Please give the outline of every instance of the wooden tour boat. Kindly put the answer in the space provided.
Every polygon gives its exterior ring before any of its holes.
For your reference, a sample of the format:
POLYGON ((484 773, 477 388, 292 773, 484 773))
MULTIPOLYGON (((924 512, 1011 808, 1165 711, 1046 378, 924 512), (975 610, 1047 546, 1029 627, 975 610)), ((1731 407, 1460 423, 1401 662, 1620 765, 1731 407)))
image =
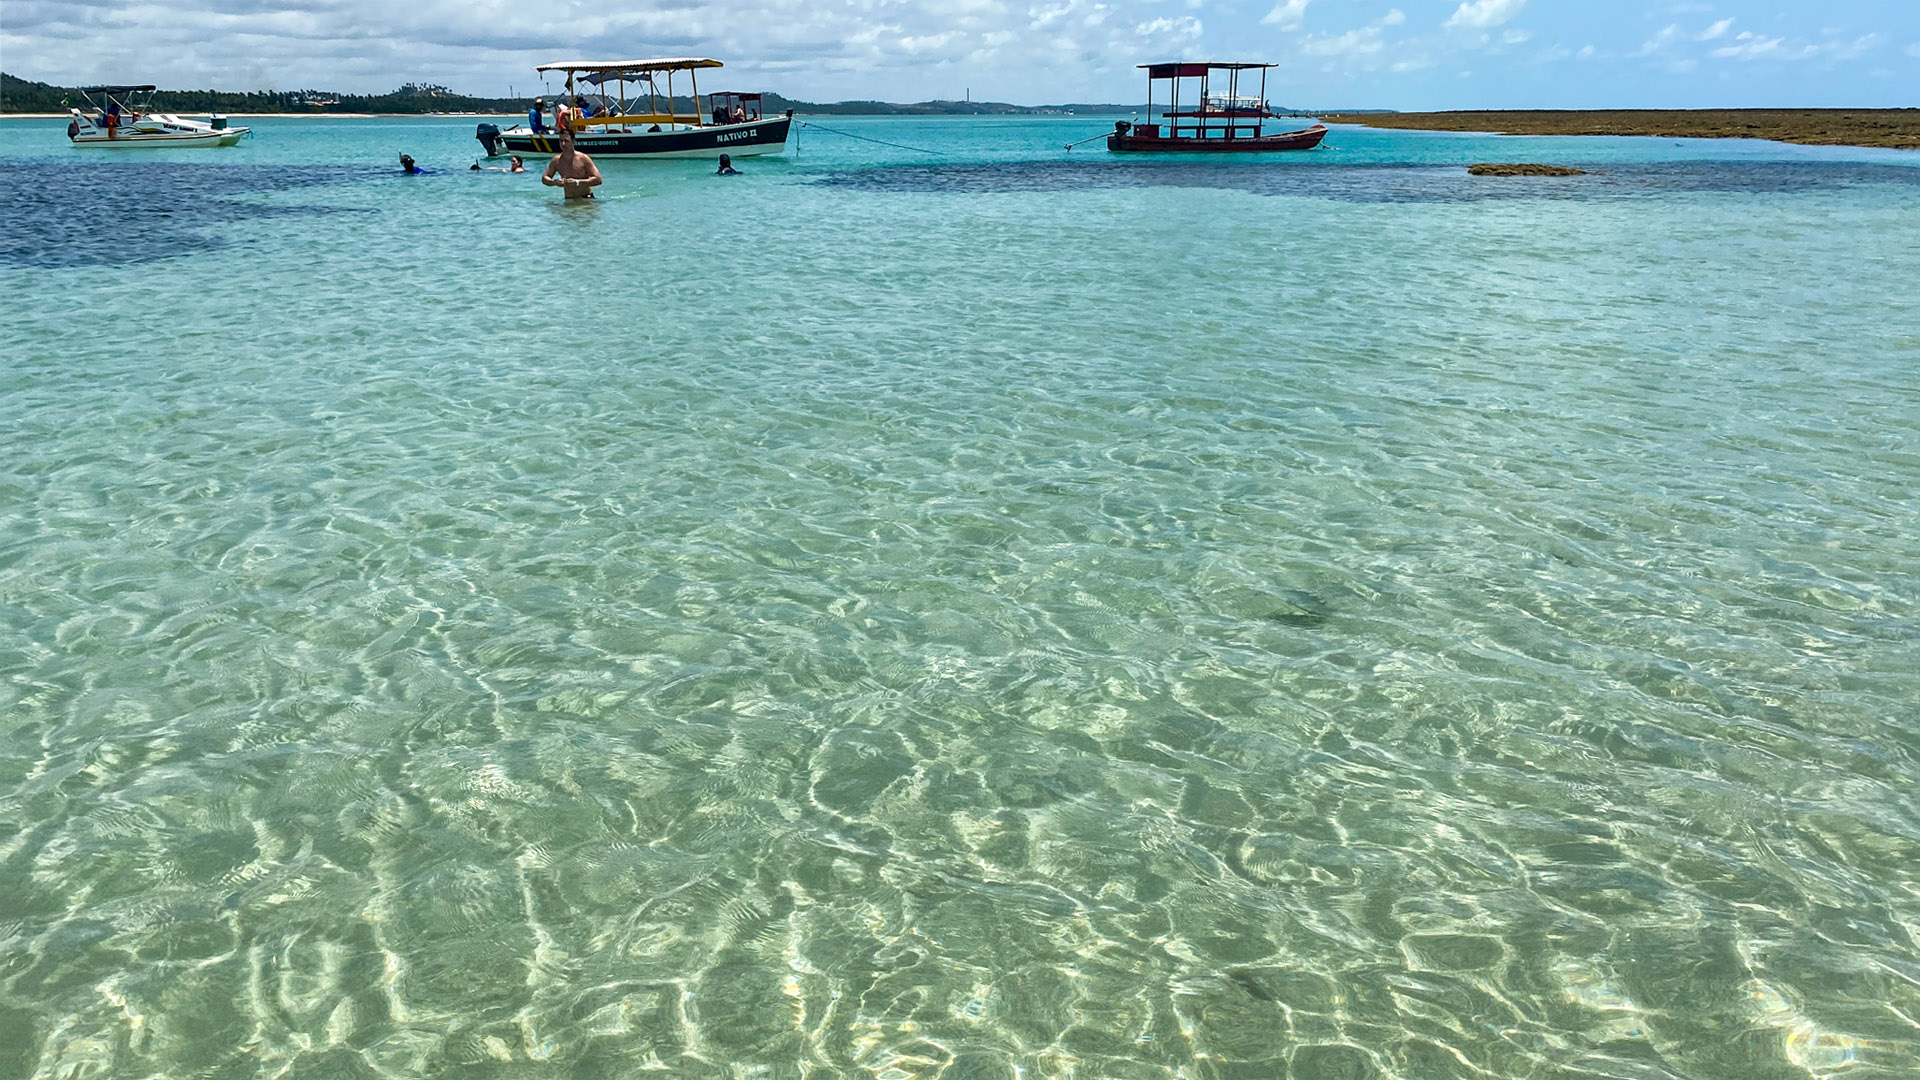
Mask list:
POLYGON ((1264 122, 1281 117, 1269 108, 1265 95, 1266 69, 1278 66, 1271 63, 1179 62, 1139 65, 1149 71, 1147 123, 1116 122, 1114 132, 1107 137, 1108 150, 1131 152, 1265 152, 1315 149, 1325 137, 1328 129, 1320 123, 1304 129, 1267 134, 1264 122), (1154 123, 1154 83, 1164 80, 1168 83, 1167 103, 1161 115, 1166 124, 1154 123), (1238 85, 1242 71, 1259 70, 1260 87, 1258 96, 1243 96, 1238 85), (1225 71, 1226 93, 1211 92, 1210 74, 1225 71), (1190 80, 1197 85, 1182 105, 1182 82, 1190 80))
MULTIPOLYGON (((571 61, 540 65, 537 72, 565 72, 567 101, 576 148, 597 158, 716 158, 722 154, 740 157, 782 152, 788 136, 793 114, 763 117, 758 93, 712 93, 711 120, 700 112, 696 70, 723 66, 720 61, 706 58, 667 58, 617 61, 571 61), (685 72, 694 109, 689 115, 675 112, 674 73, 685 72)), ((551 154, 559 150, 559 133, 544 113, 536 126, 531 121, 501 130, 494 124, 480 123, 475 134, 490 156, 551 154)))

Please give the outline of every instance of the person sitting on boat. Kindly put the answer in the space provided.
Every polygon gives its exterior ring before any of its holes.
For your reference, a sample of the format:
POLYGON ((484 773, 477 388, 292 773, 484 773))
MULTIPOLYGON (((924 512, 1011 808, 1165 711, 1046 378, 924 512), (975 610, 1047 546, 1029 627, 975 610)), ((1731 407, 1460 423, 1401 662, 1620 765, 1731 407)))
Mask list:
POLYGON ((544 185, 562 187, 568 200, 594 198, 592 189, 603 182, 599 171, 590 156, 576 150, 571 129, 563 128, 560 135, 560 151, 553 156, 542 175, 541 181, 544 185))
POLYGON ((716 175, 725 176, 733 176, 742 174, 732 166, 730 155, 724 153, 719 156, 716 175))
POLYGON ((529 110, 528 117, 529 130, 536 134, 544 134, 548 130, 544 120, 544 98, 536 98, 529 110))
POLYGON ((570 109, 566 101, 563 99, 556 102, 554 110, 556 129, 564 132, 572 130, 570 109))

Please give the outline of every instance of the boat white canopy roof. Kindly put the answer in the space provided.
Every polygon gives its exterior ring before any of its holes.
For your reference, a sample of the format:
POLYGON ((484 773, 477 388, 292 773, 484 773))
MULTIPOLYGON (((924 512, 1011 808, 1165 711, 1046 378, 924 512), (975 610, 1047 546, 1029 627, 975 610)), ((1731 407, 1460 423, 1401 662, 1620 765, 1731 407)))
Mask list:
POLYGON ((657 58, 649 59, 594 61, 567 61, 544 64, 537 67, 535 71, 637 73, 723 67, 722 62, 708 58, 657 58))

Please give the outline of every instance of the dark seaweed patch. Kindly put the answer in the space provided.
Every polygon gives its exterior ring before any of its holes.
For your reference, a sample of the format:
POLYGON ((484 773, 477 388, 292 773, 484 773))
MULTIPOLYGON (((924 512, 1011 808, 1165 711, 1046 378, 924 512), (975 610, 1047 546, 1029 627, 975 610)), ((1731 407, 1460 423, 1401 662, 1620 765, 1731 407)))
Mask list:
POLYGON ((307 189, 346 181, 357 174, 335 167, 243 166, 154 162, 13 162, 0 162, 0 265, 53 269, 134 264, 219 249, 231 241, 221 226, 266 218, 352 211, 322 206, 294 206, 242 199, 235 196, 307 189))
POLYGON ((1310 196, 1357 203, 1468 202, 1521 199, 1593 200, 1707 192, 1795 194, 1878 183, 1920 187, 1920 169, 1897 165, 1783 162, 1576 163, 1591 175, 1501 184, 1469 175, 1464 165, 1398 164, 1332 164, 1291 162, 1080 159, 982 164, 904 164, 835 171, 816 181, 827 186, 904 193, 1015 193, 1153 187, 1217 188, 1274 196, 1310 196))

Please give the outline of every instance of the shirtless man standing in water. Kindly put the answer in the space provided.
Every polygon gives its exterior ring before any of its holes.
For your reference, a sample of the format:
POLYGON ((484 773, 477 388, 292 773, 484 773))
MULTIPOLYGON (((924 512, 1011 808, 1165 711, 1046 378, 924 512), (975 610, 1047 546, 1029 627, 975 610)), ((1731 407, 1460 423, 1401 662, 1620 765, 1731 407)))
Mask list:
POLYGON ((573 133, 563 128, 560 139, 560 151, 551 158, 541 178, 543 185, 563 187, 567 200, 593 198, 592 188, 602 183, 602 177, 590 156, 575 150, 573 133))

